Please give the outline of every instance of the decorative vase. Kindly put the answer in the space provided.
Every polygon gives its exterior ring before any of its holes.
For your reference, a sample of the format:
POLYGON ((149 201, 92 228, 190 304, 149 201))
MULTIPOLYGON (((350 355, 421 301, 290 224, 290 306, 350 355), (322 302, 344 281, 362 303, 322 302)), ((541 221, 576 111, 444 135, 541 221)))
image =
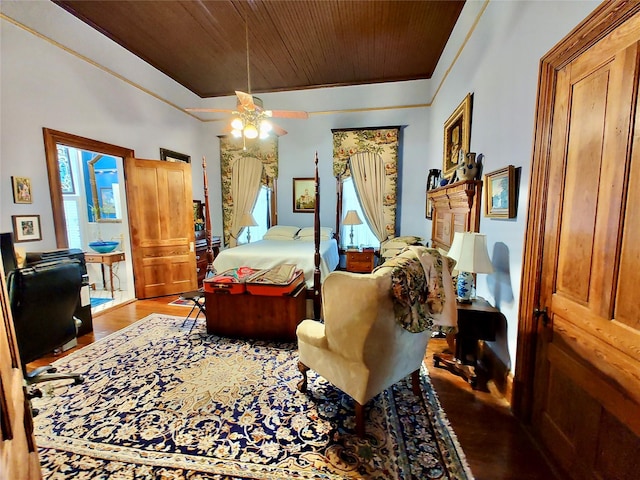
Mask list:
POLYGON ((473 274, 469 272, 459 272, 457 279, 457 295, 459 303, 470 303, 473 286, 473 274))
POLYGON ((459 180, 473 180, 477 176, 479 168, 478 162, 476 162, 476 153, 470 152, 465 155, 461 155, 456 172, 459 180))
POLYGON ((440 180, 441 170, 439 169, 430 169, 429 172, 427 180, 427 189, 429 190, 437 188, 440 184, 440 180))

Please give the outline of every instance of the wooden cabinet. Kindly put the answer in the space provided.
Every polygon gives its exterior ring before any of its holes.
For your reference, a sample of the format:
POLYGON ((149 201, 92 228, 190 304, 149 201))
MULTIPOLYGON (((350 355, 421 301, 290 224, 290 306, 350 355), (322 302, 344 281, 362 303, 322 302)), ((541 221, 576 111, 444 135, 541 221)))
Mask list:
POLYGON ((375 251, 371 250, 369 251, 346 251, 346 270, 350 272, 363 273, 370 273, 373 269, 375 265, 375 251))
POLYGON ((482 185, 482 181, 476 180, 458 182, 428 191, 427 195, 433 206, 432 221, 432 247, 449 250, 455 232, 479 232, 482 185))
MULTIPOLYGON (((195 231, 195 244, 196 266, 198 286, 201 286, 206 274, 207 268, 207 258, 206 253, 207 247, 206 232, 202 230, 200 231, 195 231)), ((221 241, 220 237, 212 237, 211 241, 213 253, 213 258, 215 258, 219 252, 221 241)))
POLYGON ((297 326, 306 316, 306 289, 304 283, 290 295, 274 296, 253 295, 248 293, 240 294, 232 294, 220 292, 205 292, 205 304, 207 328, 207 333, 224 336, 256 339, 292 341, 296 339, 295 333, 297 326))

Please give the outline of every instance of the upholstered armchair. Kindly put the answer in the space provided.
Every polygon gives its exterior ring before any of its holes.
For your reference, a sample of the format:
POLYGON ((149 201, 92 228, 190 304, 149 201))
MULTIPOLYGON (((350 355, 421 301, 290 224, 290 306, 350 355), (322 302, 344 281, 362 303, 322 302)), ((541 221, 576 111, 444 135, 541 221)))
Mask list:
POLYGON ((364 405, 372 398, 411 373, 415 395, 420 394, 419 373, 433 328, 454 327, 456 323, 455 297, 450 274, 451 261, 436 251, 425 247, 410 247, 405 251, 377 268, 370 275, 336 271, 327 276, 322 286, 323 323, 313 320, 304 320, 297 328, 299 355, 299 368, 303 377, 297 388, 303 392, 307 392, 307 370, 312 369, 355 400, 356 430, 361 437, 364 433, 364 405))

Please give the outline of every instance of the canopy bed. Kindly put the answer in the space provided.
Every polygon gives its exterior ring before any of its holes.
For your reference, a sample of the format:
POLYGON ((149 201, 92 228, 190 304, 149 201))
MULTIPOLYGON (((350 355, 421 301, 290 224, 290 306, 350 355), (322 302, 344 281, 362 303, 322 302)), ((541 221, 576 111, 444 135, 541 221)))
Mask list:
MULTIPOLYGON (((308 289, 308 293, 314 304, 314 318, 320 318, 321 300, 320 290, 322 280, 339 265, 339 255, 337 241, 333 237, 329 228, 321 227, 319 213, 320 197, 317 152, 315 157, 314 188, 315 192, 314 219, 314 227, 302 228, 276 225, 268 231, 265 240, 247 244, 223 250, 213 259, 213 254, 207 271, 223 272, 230 269, 245 266, 258 269, 265 269, 288 263, 294 263, 303 270, 308 289)), ((208 202, 208 196, 205 189, 206 222, 208 231, 210 224, 208 202)), ((206 171, 204 175, 205 187, 207 182, 206 171)), ((210 242, 210 234, 206 239, 210 242)))

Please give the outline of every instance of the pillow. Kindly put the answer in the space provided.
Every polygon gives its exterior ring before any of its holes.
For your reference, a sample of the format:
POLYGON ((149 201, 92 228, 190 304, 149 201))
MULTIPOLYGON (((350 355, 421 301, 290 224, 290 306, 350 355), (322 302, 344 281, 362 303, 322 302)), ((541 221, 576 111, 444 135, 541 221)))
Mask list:
MULTIPOLYGON (((297 237, 300 239, 305 239, 314 238, 314 227, 304 227, 298 232, 297 237)), ((333 229, 330 227, 320 227, 320 238, 323 240, 331 239, 332 237, 333 229)))
POLYGON ((389 249, 392 248, 401 248, 408 245, 416 245, 422 243, 422 238, 415 236, 401 236, 399 237, 394 237, 389 239, 383 243, 384 247, 389 249))
POLYGON ((277 225, 272 227, 267 231, 263 237, 263 239, 284 240, 293 240, 300 229, 299 227, 293 226, 289 226, 277 225))

